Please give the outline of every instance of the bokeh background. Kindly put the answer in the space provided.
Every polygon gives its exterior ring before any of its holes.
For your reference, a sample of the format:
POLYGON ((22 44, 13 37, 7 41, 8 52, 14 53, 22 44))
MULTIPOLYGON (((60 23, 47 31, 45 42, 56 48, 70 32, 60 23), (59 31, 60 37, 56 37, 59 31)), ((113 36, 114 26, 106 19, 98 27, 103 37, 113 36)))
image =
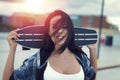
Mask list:
MULTIPOLYGON (((0 80, 2 80, 2 74, 3 70, 6 60, 8 54, 9 48, 6 38, 7 34, 12 30, 19 28, 20 28, 31 25, 44 25, 44 21, 48 14, 53 11, 57 9, 60 9, 68 13, 70 16, 73 22, 75 27, 79 27, 88 28, 96 30, 98 34, 98 38, 97 57, 98 69, 97 80, 120 80, 120 76, 117 74, 120 74, 120 58, 119 60, 120 54, 120 13, 120 4, 119 6, 120 0, 0 0, 0 80)), ((22 46, 20 45, 18 45, 16 53, 15 64, 15 68, 17 68, 21 65, 23 60, 28 57, 34 54, 37 50, 38 49, 32 49, 25 51, 22 50, 22 46)), ((87 47, 83 45, 83 49, 88 55, 89 57, 89 51, 87 47)))

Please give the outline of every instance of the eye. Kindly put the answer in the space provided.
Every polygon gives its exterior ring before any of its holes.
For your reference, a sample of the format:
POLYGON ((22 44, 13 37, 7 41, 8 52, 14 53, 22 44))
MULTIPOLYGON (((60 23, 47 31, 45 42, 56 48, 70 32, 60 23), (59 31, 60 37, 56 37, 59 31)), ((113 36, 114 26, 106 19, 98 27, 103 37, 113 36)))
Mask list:
POLYGON ((55 24, 50 24, 50 26, 52 29, 56 29, 56 28, 55 24))
POLYGON ((65 24, 61 26, 63 27, 62 28, 66 29, 67 27, 67 25, 65 24))
POLYGON ((57 26, 53 25, 52 29, 53 27, 53 29, 57 29, 57 26))

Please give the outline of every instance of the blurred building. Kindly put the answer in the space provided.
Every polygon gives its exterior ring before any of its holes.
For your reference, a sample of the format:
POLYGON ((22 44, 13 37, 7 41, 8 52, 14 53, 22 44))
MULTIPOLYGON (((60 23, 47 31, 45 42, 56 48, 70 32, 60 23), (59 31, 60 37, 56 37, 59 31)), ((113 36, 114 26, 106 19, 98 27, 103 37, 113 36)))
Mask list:
MULTIPOLYGON (((22 27, 32 25, 44 25, 44 22, 47 15, 37 15, 22 13, 17 13, 13 14, 12 16, 10 16, 9 20, 9 24, 16 27, 22 27)), ((70 15, 71 18, 73 22, 74 26, 81 27, 87 27, 85 28, 89 27, 94 28, 99 28, 100 22, 100 16, 89 16, 75 15, 70 15)), ((103 28, 110 28, 110 26, 111 24, 107 22, 105 15, 103 18, 103 28)))
MULTIPOLYGON (((74 26, 82 27, 86 27, 99 28, 100 22, 100 16, 89 16, 75 15, 71 15, 72 21, 73 19, 74 26)), ((111 24, 107 22, 105 15, 103 18, 103 28, 110 28, 110 26, 111 24)))
MULTIPOLYGON (((41 14, 39 15, 24 13, 14 13, 13 15, 9 16, 5 16, 1 15, 0 18, 0 29, 3 30, 7 29, 8 32, 8 29, 13 28, 11 29, 19 28, 31 25, 44 25, 45 18, 46 18, 48 14, 43 14, 45 15, 41 14)), ((71 18, 75 27, 78 26, 76 27, 81 27, 90 28, 88 27, 93 28, 99 28, 100 22, 100 16, 93 16, 89 15, 91 16, 79 15, 70 15, 71 18)), ((103 28, 109 29, 110 28, 112 24, 108 23, 105 16, 103 18, 103 28)))
POLYGON ((25 14, 21 13, 16 13, 14 14, 9 17, 9 24, 14 27, 18 27, 19 28, 31 25, 43 25, 44 23, 44 21, 46 16, 42 15, 37 15, 29 14, 23 13, 25 14))
POLYGON ((0 32, 3 31, 1 32, 8 31, 12 30, 12 29, 9 25, 9 16, 0 15, 0 32))

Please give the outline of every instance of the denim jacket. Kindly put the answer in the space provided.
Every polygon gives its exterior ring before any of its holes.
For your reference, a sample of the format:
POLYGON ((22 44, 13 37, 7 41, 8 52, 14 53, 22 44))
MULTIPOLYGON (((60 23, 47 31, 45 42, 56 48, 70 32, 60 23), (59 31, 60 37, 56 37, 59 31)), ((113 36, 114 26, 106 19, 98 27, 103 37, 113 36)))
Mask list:
MULTIPOLYGON (((19 68, 15 70, 14 71, 12 75, 13 78, 14 76, 14 80, 36 80, 36 70, 38 69, 40 69, 46 66, 44 65, 47 64, 47 60, 45 61, 44 62, 41 66, 40 63, 41 65, 40 60, 41 62, 40 57, 39 50, 38 52, 29 58, 24 61, 22 66, 19 68)), ((76 57, 79 62, 82 66, 84 71, 85 77, 85 79, 83 80, 94 80, 95 74, 95 73, 92 66, 91 67, 90 61, 86 54, 82 54, 82 59, 77 56, 76 57)), ((42 80, 44 80, 43 78, 42 80)))

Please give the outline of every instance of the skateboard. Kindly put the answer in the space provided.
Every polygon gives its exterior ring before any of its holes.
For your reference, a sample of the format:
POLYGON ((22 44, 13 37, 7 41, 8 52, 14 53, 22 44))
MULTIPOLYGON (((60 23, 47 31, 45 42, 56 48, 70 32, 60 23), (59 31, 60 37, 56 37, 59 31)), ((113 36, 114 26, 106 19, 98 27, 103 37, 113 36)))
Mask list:
POLYGON ((81 28, 78 27, 79 28, 75 27, 77 28, 74 28, 75 34, 75 44, 78 46, 84 46, 96 43, 97 41, 97 32, 96 31, 91 29, 81 28))
MULTIPOLYGON (((43 44, 43 40, 44 36, 45 26, 41 25, 33 25, 31 26, 27 26, 23 28, 22 28, 18 31, 17 32, 20 36, 18 40, 16 40, 17 43, 23 46, 23 49, 36 48, 41 48, 43 44)), ((91 44, 93 44, 97 42, 97 32, 95 30, 82 28, 78 27, 79 28, 74 28, 75 34, 75 44, 78 46, 85 46, 91 44)))
POLYGON ((29 50, 31 48, 38 48, 42 47, 43 43, 44 34, 45 26, 39 25, 36 25, 32 26, 27 26, 23 28, 22 28, 18 31, 17 32, 20 36, 18 40, 16 40, 17 43, 23 46, 23 50, 29 50))

